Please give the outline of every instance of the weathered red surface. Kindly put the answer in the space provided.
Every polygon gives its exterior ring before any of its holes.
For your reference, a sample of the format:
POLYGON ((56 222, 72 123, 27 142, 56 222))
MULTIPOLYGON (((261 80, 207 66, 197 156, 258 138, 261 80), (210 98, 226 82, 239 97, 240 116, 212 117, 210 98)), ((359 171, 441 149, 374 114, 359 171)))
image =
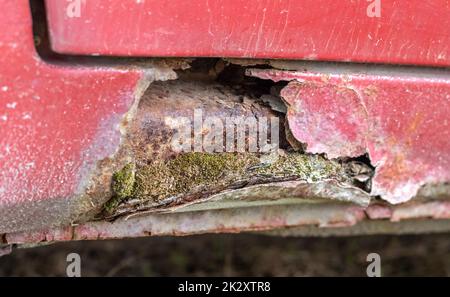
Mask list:
POLYGON ((81 225, 39 230, 34 232, 18 233, 11 233, 4 236, 5 243, 14 244, 77 240, 113 239, 128 237, 171 235, 189 235, 203 233, 214 233, 270 230, 278 228, 289 228, 303 226, 315 226, 321 228, 335 228, 356 226, 358 223, 383 221, 392 223, 409 222, 419 219, 450 219, 450 204, 445 201, 433 201, 435 202, 415 203, 394 206, 375 204, 366 208, 349 204, 305 205, 284 205, 260 207, 247 207, 243 209, 231 209, 211 210, 191 213, 187 212, 164 214, 149 214, 127 218, 121 218, 113 222, 91 222, 81 225))
POLYGON ((381 0, 381 17, 368 17, 367 9, 374 1, 359 0, 349 1, 323 0, 252 0, 192 0, 188 1, 134 0, 105 0, 100 4, 95 1, 74 0, 70 1, 46 0, 52 48, 57 52, 67 54, 131 56, 172 56, 277 58, 415 64, 442 66, 450 66, 450 2, 446 0, 381 0), (79 12, 75 8, 75 2, 80 3, 79 12))
MULTIPOLYGON (((6 243, 34 242, 46 240, 109 238, 155 234, 184 234, 279 228, 313 224, 327 226, 353 225, 370 214, 360 207, 345 206, 338 212, 328 212, 326 216, 308 210, 301 213, 291 206, 262 210, 236 209, 216 219, 218 212, 207 212, 200 214, 151 215, 130 221, 121 218, 117 223, 93 222, 76 227, 50 228, 54 225, 68 224, 81 213, 100 206, 86 195, 99 161, 106 159, 117 151, 121 138, 119 126, 135 100, 136 87, 143 75, 142 70, 45 62, 37 54, 34 47, 29 0, 12 1, 0 0, 4 14, 0 21, 0 179, 0 233, 49 228, 46 232, 6 234, 6 243)), ((102 6, 92 1, 83 1, 80 18, 66 18, 66 6, 70 1, 49 1, 50 32, 55 50, 70 53, 119 55, 209 56, 325 59, 418 64, 449 66, 449 2, 440 0, 428 1, 383 1, 385 16, 380 19, 365 17, 366 2, 351 1, 352 9, 339 1, 315 1, 281 2, 257 1, 254 7, 242 1, 173 1, 163 5, 156 1, 110 1, 102 6), (244 17, 234 18, 239 12, 246 12, 244 17), (108 4, 115 9, 107 13, 108 4), (204 13, 208 18, 195 18, 204 13), (307 3, 310 10, 302 11, 307 3)), ((290 103, 289 120, 295 137, 308 143, 309 151, 327 153, 331 156, 356 156, 367 151, 377 168, 372 193, 393 202, 408 200, 422 184, 449 181, 450 151, 449 137, 450 85, 448 70, 417 75, 400 73, 374 74, 265 71, 253 72, 256 76, 277 80, 293 80, 283 91, 284 98, 290 103)), ((370 213, 374 217, 395 220, 420 217, 449 218, 448 203, 438 201, 399 211, 382 205, 370 213)))
POLYGON ((450 181, 450 75, 449 71, 426 71, 415 74, 393 69, 383 73, 374 68, 363 73, 360 68, 356 67, 345 73, 338 73, 333 70, 319 69, 299 71, 259 70, 250 70, 248 74, 266 79, 291 81, 282 91, 282 96, 289 105, 288 115, 289 125, 293 134, 298 140, 307 144, 307 151, 313 153, 326 153, 330 158, 343 157, 355 157, 368 153, 372 163, 377 169, 373 178, 372 195, 378 195, 392 203, 404 202, 414 196, 423 184, 450 181))
POLYGON ((142 74, 135 70, 120 70, 109 68, 56 65, 45 63, 35 52, 29 3, 27 0, 12 1, 0 0, 3 15, 0 19, 0 204, 0 228, 2 232, 49 225, 64 222, 76 212, 76 196, 83 193, 89 184, 89 176, 97 161, 105 158, 115 152, 120 142, 119 124, 133 102, 136 85, 142 74))

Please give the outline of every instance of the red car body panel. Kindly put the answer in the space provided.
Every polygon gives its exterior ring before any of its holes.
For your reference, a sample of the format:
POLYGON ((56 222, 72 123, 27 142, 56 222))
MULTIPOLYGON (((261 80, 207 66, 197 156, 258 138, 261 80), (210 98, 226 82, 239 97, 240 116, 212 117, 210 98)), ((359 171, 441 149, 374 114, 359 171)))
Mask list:
POLYGON ((194 0, 186 1, 164 0, 107 0, 101 2, 76 0, 72 1, 46 0, 52 49, 61 54, 161 57, 230 57, 321 60, 442 66, 450 66, 450 3, 445 0, 424 1, 420 0, 377 0, 336 1, 332 0, 226 0, 194 0), (378 16, 375 7, 376 3, 380 5, 378 16))
MULTIPOLYGON (((377 167, 373 193, 395 203, 409 199, 425 183, 450 182, 450 76, 447 68, 450 64, 450 3, 444 0, 422 1, 382 1, 381 17, 368 17, 367 10, 372 1, 340 1, 330 0, 274 1, 214 0, 170 1, 72 1, 46 0, 51 49, 62 55, 79 55, 252 58, 383 63, 441 67, 440 70, 419 67, 399 68, 392 66, 385 68, 384 74, 359 74, 356 68, 347 72, 259 70, 249 74, 265 79, 293 81, 281 92, 292 106, 304 104, 305 110, 289 109, 289 120, 295 138, 308 143, 312 153, 327 153, 331 157, 360 155, 367 152, 377 167), (69 5, 81 2, 79 18, 69 5), (306 136, 304 129, 318 132, 306 136)), ((54 230, 37 232, 39 238, 48 233, 50 238, 64 229, 50 229, 55 226, 67 226, 85 212, 100 207, 89 195, 102 164, 117 153, 126 128, 123 124, 137 101, 142 81, 151 82, 154 70, 108 64, 61 62, 43 58, 37 53, 34 42, 30 4, 28 0, 0 1, 4 16, 0 20, 0 211, 0 234, 33 230, 54 230)), ((236 225, 237 212, 231 215, 205 214, 210 222, 203 230, 201 220, 191 227, 188 215, 180 214, 170 228, 164 229, 165 220, 155 216, 136 221, 133 234, 133 223, 123 220, 116 225, 104 222, 79 227, 81 238, 98 238, 119 237, 147 234, 153 228, 157 234, 187 234, 206 232, 267 229, 306 223, 293 217, 284 225, 281 210, 272 216, 259 212, 236 225)), ((422 217, 449 218, 448 203, 438 203, 428 207, 412 208, 416 216, 400 215, 396 217, 422 217)), ((356 212, 340 213, 336 221, 352 224, 366 217, 365 211, 358 207, 356 212)), ((390 207, 380 207, 370 213, 375 217, 390 217, 390 207)), ((339 70, 344 63, 332 66, 339 70)), ((31 238, 22 234, 17 238, 31 238)))

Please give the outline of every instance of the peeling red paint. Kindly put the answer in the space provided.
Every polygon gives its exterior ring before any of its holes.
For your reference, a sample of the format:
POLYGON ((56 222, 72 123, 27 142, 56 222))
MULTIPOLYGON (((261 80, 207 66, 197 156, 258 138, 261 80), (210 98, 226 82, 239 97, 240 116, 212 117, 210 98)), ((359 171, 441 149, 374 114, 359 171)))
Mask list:
POLYGON ((157 214, 148 214, 127 219, 121 218, 113 222, 91 222, 71 227, 73 231, 68 233, 67 229, 48 229, 40 231, 24 233, 12 233, 5 236, 8 243, 19 243, 51 241, 106 239, 147 236, 148 234, 155 235, 186 235, 206 233, 238 232, 249 231, 259 231, 290 227, 313 225, 321 227, 339 227, 352 226, 365 217, 362 208, 347 205, 319 206, 312 209, 308 206, 284 205, 286 206, 250 207, 242 209, 229 209, 205 211, 195 213, 185 212, 161 215, 157 214))
POLYGON ((5 234, 5 243, 14 244, 76 240, 114 239, 132 237, 171 235, 179 236, 206 233, 213 233, 275 230, 303 226, 315 226, 321 228, 348 228, 363 222, 385 220, 395 223, 421 219, 450 219, 450 203, 445 201, 433 201, 420 203, 412 202, 400 205, 374 204, 366 208, 349 204, 337 204, 285 205, 213 210, 197 212, 176 212, 165 214, 144 214, 127 219, 122 217, 113 222, 100 221, 62 228, 47 229, 31 232, 20 232, 5 234))
POLYGON ((303 142, 308 144, 308 152, 318 154, 326 152, 329 158, 336 158, 342 156, 356 157, 362 155, 366 152, 367 114, 356 92, 352 89, 339 86, 329 86, 325 83, 317 83, 299 82, 293 81, 287 87, 282 90, 282 96, 289 105, 288 113, 287 115, 291 129, 295 137, 303 142))
POLYGON ((140 71, 102 67, 65 66, 61 64, 49 64, 42 60, 35 51, 29 3, 27 0, 11 1, 1 0, 0 5, 5 13, 0 20, 0 90, 0 148, 0 231, 21 230, 63 222, 67 223, 68 217, 74 215, 76 201, 75 196, 83 193, 89 182, 89 176, 96 166, 96 162, 109 156, 115 152, 120 142, 119 124, 133 102, 136 85, 143 75, 140 71))
POLYGON ((372 163, 376 168, 371 195, 378 195, 392 203, 398 203, 410 200, 425 183, 450 182, 450 74, 447 70, 439 71, 424 70, 416 74, 393 70, 379 74, 376 69, 364 72, 356 66, 345 73, 339 73, 339 65, 330 72, 319 69, 300 71, 264 70, 257 69, 249 70, 247 74, 266 79, 291 81, 282 91, 281 95, 289 105, 288 114, 289 126, 296 139, 307 144, 307 151, 313 153, 326 153, 330 158, 343 157, 354 157, 368 153, 372 163))
MULTIPOLYGON (((88 222, 75 227, 68 224, 79 215, 100 205, 85 197, 99 162, 116 153, 122 137, 119 127, 134 102, 137 85, 144 77, 143 71, 133 68, 121 68, 74 65, 44 61, 35 51, 29 2, 25 0, 12 1, 0 0, 4 15, 0 22, 0 134, 0 233, 5 233, 1 243, 28 243, 86 239, 100 239, 155 235, 184 235, 209 232, 233 232, 302 226, 337 227, 352 226, 367 219, 388 219, 394 222, 419 218, 450 219, 449 202, 439 201, 398 206, 371 206, 367 209, 351 205, 339 205, 332 209, 303 206, 278 206, 209 211, 195 213, 153 214, 108 222, 88 222), (20 231, 45 228, 45 231, 25 232, 20 231), (69 227, 54 227, 63 224, 69 227)), ((393 70, 386 73, 335 73, 303 71, 251 70, 250 74, 266 79, 291 81, 281 94, 289 105, 288 118, 294 137, 308 144, 307 150, 314 153, 326 153, 329 157, 369 155, 376 168, 371 195, 378 195, 395 204, 411 198, 423 184, 450 181, 450 129, 448 125, 450 110, 450 78, 448 70, 435 71, 421 70, 415 74, 413 67, 401 73, 393 70)), ((395 57, 373 51, 365 52, 363 42, 355 61, 413 63, 448 67, 447 33, 449 26, 441 26, 439 30, 426 30, 421 40, 406 56, 397 48, 395 57), (441 35, 440 42, 431 44, 434 34, 441 35), (423 45, 433 45, 424 56, 423 45)), ((250 38, 248 49, 217 51, 206 42, 202 56, 221 55, 244 57, 346 59, 351 56, 347 49, 334 56, 325 45, 316 56, 314 43, 310 44, 307 52, 295 57, 296 49, 285 55, 275 47, 275 52, 250 38)), ((180 52, 163 46, 166 55, 187 55, 189 51, 180 52)), ((89 37, 89 31, 83 31, 90 42, 78 45, 93 45, 102 39, 89 37)), ((178 37, 195 38, 194 34, 177 34, 177 45, 186 46, 178 37)), ((440 11, 443 22, 448 22, 447 11, 429 6, 434 11, 440 11)), ((99 176, 105 183, 109 185, 109 177, 99 176)), ((284 39, 284 46, 292 44, 291 39, 284 39)), ((108 34, 102 37, 115 38, 120 35, 108 34)), ((141 44, 154 45, 143 38, 141 44)), ((298 30, 289 24, 286 28, 298 30)))
POLYGON ((450 219, 450 202, 446 201, 433 201, 426 203, 405 206, 394 210, 391 217, 391 221, 396 222, 409 219, 416 218, 450 219))
POLYGON ((368 218, 376 220, 379 219, 390 219, 392 216, 392 210, 389 206, 385 205, 374 204, 367 208, 365 211, 368 217, 368 218))

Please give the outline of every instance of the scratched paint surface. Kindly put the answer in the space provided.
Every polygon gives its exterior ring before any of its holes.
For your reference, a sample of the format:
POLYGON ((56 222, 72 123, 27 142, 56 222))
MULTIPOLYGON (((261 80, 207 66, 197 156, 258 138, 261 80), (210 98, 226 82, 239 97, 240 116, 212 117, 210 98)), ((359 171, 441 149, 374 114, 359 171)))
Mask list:
MULTIPOLYGON (((90 176, 99 161, 115 153, 121 137, 118 127, 134 100, 134 91, 143 73, 136 70, 50 64, 40 59, 34 50, 29 1, 24 0, 10 1, 0 0, 4 15, 0 20, 0 134, 0 233, 46 227, 69 222, 74 214, 73 204, 82 203, 75 198, 86 191, 90 176)), ((319 74, 275 72, 269 75, 260 73, 260 77, 293 81, 282 91, 286 101, 290 103, 289 118, 295 136, 301 140, 306 136, 309 150, 328 153, 332 156, 355 156, 367 151, 377 169, 372 195, 380 195, 394 203, 406 200, 424 183, 449 181, 449 77, 434 78, 346 75, 330 75, 326 78, 319 74), (340 133, 324 133, 322 126, 340 133), (313 135, 305 135, 303 128, 312 129, 313 135)), ((248 10, 243 3, 238 10, 249 12, 257 27, 237 28, 235 32, 222 31, 223 28, 233 28, 246 22, 231 21, 217 10, 223 8, 226 14, 237 15, 236 10, 220 6, 218 2, 189 2, 189 9, 209 12, 206 4, 210 4, 211 18, 218 22, 210 28, 204 26, 213 22, 193 18, 188 9, 183 9, 187 2, 168 3, 167 8, 188 14, 177 17, 182 21, 197 20, 203 29, 197 32, 188 26, 178 26, 181 32, 156 31, 146 32, 134 7, 117 1, 128 10, 121 19, 137 25, 133 27, 98 15, 99 26, 93 30, 81 27, 77 34, 78 45, 89 54, 147 55, 151 49, 164 55, 179 55, 271 57, 285 57, 319 59, 348 59, 353 55, 355 61, 390 62, 438 65, 449 65, 448 50, 448 17, 441 18, 449 11, 447 2, 434 0, 420 6, 425 15, 434 17, 433 28, 418 15, 413 19, 418 22, 411 31, 397 23, 398 32, 388 26, 379 29, 378 47, 359 38, 359 33, 344 34, 350 27, 340 27, 336 36, 346 36, 343 40, 327 37, 319 40, 298 39, 311 30, 308 26, 312 18, 301 27, 298 22, 301 18, 270 19, 272 11, 259 2, 256 10, 248 10), (151 42, 152 33, 173 38, 169 44, 151 42), (278 20, 285 30, 271 31, 270 24, 278 20), (247 42, 242 45, 234 39, 237 35, 247 42), (291 44, 297 44, 306 49, 303 53, 291 44), (398 47, 404 36, 408 42, 398 47), (99 40, 104 48, 97 48, 99 40), (225 32, 230 36, 226 43, 225 32)), ((303 222, 296 212, 291 212, 292 223, 285 224, 287 207, 268 220, 263 213, 256 213, 262 220, 252 218, 245 224, 238 224, 242 214, 237 209, 229 221, 229 230, 222 226, 223 222, 211 219, 211 225, 199 229, 205 223, 200 216, 177 221, 170 218, 150 217, 139 222, 135 235, 149 235, 148 226, 155 220, 159 222, 160 234, 230 231, 291 226, 318 222, 317 218, 303 222)), ((110 237, 132 235, 126 222, 119 226, 118 234, 111 233, 116 226, 103 222, 79 234, 87 238, 110 237)), ((333 215, 324 223, 342 222, 352 224, 364 216, 363 210, 353 208, 357 213, 343 211, 336 220, 333 215)), ((419 208, 425 216, 448 218, 448 203, 419 208)), ((85 25, 104 6, 96 5, 87 10, 85 25)), ((311 2, 312 12, 307 16, 315 16, 327 10, 311 2)), ((346 12, 333 0, 330 11, 346 12)), ((68 34, 74 27, 68 23, 58 27, 68 34)), ((161 29, 173 28, 174 14, 161 29)), ((381 209, 372 213, 373 217, 385 215, 389 210, 381 209)), ((161 2, 143 1, 140 5, 155 5, 161 2)), ((405 4, 406 10, 415 9, 410 0, 405 4)), ((399 5, 400 1, 390 1, 392 5, 399 5)), ((280 15, 299 10, 290 9, 280 15)), ((359 9, 366 7, 357 1, 359 9)), ((71 22, 82 22, 71 17, 71 22)), ((59 32, 51 31, 53 38, 59 32)), ((269 2, 274 5, 286 2, 269 2)), ((353 19, 350 13, 345 19, 353 19)), ((69 21, 62 15, 63 22, 69 21)))
POLYGON ((433 72, 426 76, 422 74, 396 75, 394 70, 387 75, 374 73, 358 74, 356 70, 350 74, 324 73, 319 70, 303 71, 259 70, 253 68, 248 74, 266 79, 291 81, 282 91, 281 95, 289 105, 288 115, 289 125, 293 134, 298 140, 307 144, 307 150, 312 153, 325 153, 329 158, 344 157, 356 157, 368 153, 372 163, 376 168, 371 195, 378 195, 392 203, 404 202, 412 198, 424 183, 450 182, 450 73, 446 71, 433 72))
MULTIPOLYGON (((424 203, 411 203, 396 206, 379 204, 374 204, 366 208, 350 205, 337 204, 321 205, 287 205, 264 207, 248 207, 244 209, 212 210, 192 213, 186 212, 172 213, 164 215, 152 214, 125 219, 121 218, 113 222, 90 222, 76 226, 70 226, 23 233, 11 233, 5 235, 5 243, 13 244, 77 240, 92 240, 155 235, 186 235, 206 233, 214 233, 270 230, 278 228, 289 228, 303 226, 315 226, 323 230, 332 228, 333 230, 349 228, 368 221, 380 224, 385 227, 364 229, 361 233, 390 233, 396 230, 401 231, 399 222, 413 224, 409 232, 417 231, 421 225, 416 219, 430 219, 441 220, 450 219, 450 204, 444 200, 424 203)), ((440 221, 444 226, 443 231, 448 231, 449 225, 440 221)), ((348 234, 356 235, 351 230, 348 234)), ((422 227, 427 225, 422 222, 422 227)), ((431 223, 439 223, 439 220, 431 223)), ((440 230, 431 228, 430 230, 440 230)), ((316 230, 317 234, 321 230, 316 230)))
POLYGON ((51 65, 41 60, 34 48, 29 1, 25 0, 14 1, 0 0, 0 7, 5 11, 0 21, 0 101, 0 185, 0 231, 17 230, 61 222, 65 220, 64 216, 70 216, 70 206, 76 202, 75 196, 82 193, 88 184, 89 175, 95 168, 96 162, 114 153, 119 145, 120 137, 118 125, 133 102, 135 87, 142 74, 134 70, 117 70, 106 68, 69 67, 61 65, 51 65))
POLYGON ((80 1, 81 5, 77 11, 68 1, 46 0, 52 48, 58 53, 71 54, 129 56, 170 56, 275 58, 415 64, 442 66, 450 66, 450 2, 446 0, 381 0, 380 17, 368 17, 367 9, 373 1, 359 0, 251 0, 192 0, 188 1, 170 0, 121 0, 104 0, 100 6, 96 1, 80 1))

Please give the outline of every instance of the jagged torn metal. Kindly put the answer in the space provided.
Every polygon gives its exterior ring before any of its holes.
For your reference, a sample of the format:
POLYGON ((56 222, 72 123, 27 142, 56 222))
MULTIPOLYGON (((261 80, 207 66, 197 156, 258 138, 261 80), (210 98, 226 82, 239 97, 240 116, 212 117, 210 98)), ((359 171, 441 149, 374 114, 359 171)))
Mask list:
POLYGON ((356 157, 367 153, 376 170, 373 180, 371 195, 380 195, 383 199, 395 204, 410 200, 424 184, 450 182, 450 72, 444 69, 438 70, 421 70, 414 73, 413 69, 397 68, 375 68, 362 71, 357 67, 337 72, 340 66, 324 69, 304 69, 300 71, 287 71, 272 69, 247 69, 247 75, 275 81, 289 81, 288 85, 282 90, 281 95, 289 107, 287 116, 290 128, 295 138, 307 145, 307 151, 313 153, 325 153, 329 158, 346 157, 356 157))

